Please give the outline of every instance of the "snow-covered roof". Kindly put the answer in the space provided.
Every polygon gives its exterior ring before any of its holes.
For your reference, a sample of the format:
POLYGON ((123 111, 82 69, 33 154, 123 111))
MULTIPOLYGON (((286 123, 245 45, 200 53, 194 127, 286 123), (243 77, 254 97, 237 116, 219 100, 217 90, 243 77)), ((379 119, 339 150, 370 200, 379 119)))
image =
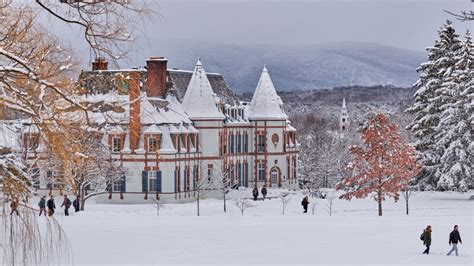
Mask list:
POLYGON ((264 67, 259 81, 257 87, 253 96, 248 110, 249 110, 248 118, 252 120, 260 120, 271 119, 284 120, 289 119, 285 113, 282 108, 282 103, 281 98, 277 94, 272 81, 266 67, 264 67))
POLYGON ((348 108, 346 106, 345 97, 343 97, 343 99, 342 108, 344 109, 348 108))
POLYGON ((161 145, 159 151, 161 153, 176 153, 177 151, 174 146, 173 143, 168 126, 161 126, 160 129, 162 133, 161 140, 161 145))
POLYGON ((199 132, 194 126, 190 125, 189 124, 189 128, 188 128, 190 133, 193 134, 198 134, 199 132))
POLYGON ((190 132, 182 123, 179 127, 179 132, 182 134, 189 134, 190 132))
POLYGON ((157 126, 153 124, 154 125, 152 125, 148 127, 144 130, 144 134, 160 134, 162 133, 160 129, 157 127, 159 126, 157 126))
POLYGON ((286 128, 286 131, 291 132, 295 132, 296 130, 296 128, 295 128, 289 124, 288 124, 286 128))
POLYGON ((219 111, 215 103, 214 93, 211 86, 201 62, 198 60, 191 79, 182 102, 183 110, 189 115, 190 119, 225 119, 224 115, 219 111))
POLYGON ((179 134, 180 132, 175 126, 171 125, 169 127, 169 133, 172 134, 179 134))
POLYGON ((173 124, 186 123, 191 123, 188 117, 182 108, 181 105, 175 97, 170 95, 165 99, 152 97, 148 97, 142 92, 142 98, 140 106, 141 110, 140 112, 141 124, 165 124, 169 123, 173 124))

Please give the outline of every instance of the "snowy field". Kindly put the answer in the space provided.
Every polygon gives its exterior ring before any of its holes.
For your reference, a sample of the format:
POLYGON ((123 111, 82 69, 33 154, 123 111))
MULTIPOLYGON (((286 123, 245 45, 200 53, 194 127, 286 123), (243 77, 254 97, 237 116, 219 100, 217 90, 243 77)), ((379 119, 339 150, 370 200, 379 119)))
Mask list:
POLYGON ((86 211, 66 217, 58 209, 56 217, 63 227, 69 239, 75 265, 88 264, 136 265, 147 264, 172 264, 203 265, 218 264, 250 265, 254 264, 285 265, 308 264, 387 265, 391 264, 408 265, 422 264, 427 265, 473 265, 473 201, 467 200, 472 193, 466 194, 424 192, 412 196, 410 216, 405 216, 404 200, 395 203, 391 200, 384 202, 384 217, 377 217, 376 203, 372 200, 352 200, 351 202, 335 199, 333 216, 328 216, 326 200, 318 199, 315 216, 302 213, 301 194, 294 194, 284 217, 281 213, 281 202, 278 198, 255 202, 255 207, 247 210, 242 218, 239 209, 228 200, 228 213, 223 213, 221 200, 211 199, 203 200, 201 206, 201 217, 196 217, 196 203, 165 205, 157 217, 155 205, 109 205, 88 203, 86 211), (464 245, 459 245, 460 256, 445 256, 449 249, 448 236, 454 224, 458 224, 464 245), (419 239, 422 230, 429 223, 433 228, 431 255, 422 255, 424 247, 419 239))

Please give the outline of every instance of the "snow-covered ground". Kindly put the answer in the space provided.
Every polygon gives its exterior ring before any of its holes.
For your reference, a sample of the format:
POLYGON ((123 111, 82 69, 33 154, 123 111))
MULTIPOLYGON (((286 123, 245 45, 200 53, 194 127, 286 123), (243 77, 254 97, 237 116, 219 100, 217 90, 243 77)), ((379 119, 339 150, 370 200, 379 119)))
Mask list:
POLYGON ((458 264, 473 265, 473 201, 467 200, 470 194, 423 192, 412 196, 410 216, 405 215, 403 198, 397 204, 391 200, 384 202, 384 217, 378 217, 375 202, 371 199, 346 201, 335 199, 333 216, 327 214, 327 200, 318 199, 315 216, 302 213, 301 200, 302 194, 295 194, 288 206, 285 215, 281 215, 281 202, 278 198, 255 202, 255 207, 247 209, 243 218, 237 207, 229 200, 227 213, 223 213, 221 200, 211 199, 203 200, 201 206, 201 217, 196 217, 196 203, 165 205, 158 216, 154 205, 110 205, 89 203, 84 211, 65 218, 59 209, 56 216, 66 232, 70 243, 75 265, 86 264, 155 264, 220 265, 283 264, 287 265, 306 264, 337 264, 358 265, 371 264, 376 265, 399 264, 451 265, 458 264), (459 247, 460 256, 445 256, 449 249, 448 236, 454 224, 458 224, 463 242, 459 247), (429 223, 433 228, 431 255, 422 255, 424 247, 419 239, 422 230, 429 223))

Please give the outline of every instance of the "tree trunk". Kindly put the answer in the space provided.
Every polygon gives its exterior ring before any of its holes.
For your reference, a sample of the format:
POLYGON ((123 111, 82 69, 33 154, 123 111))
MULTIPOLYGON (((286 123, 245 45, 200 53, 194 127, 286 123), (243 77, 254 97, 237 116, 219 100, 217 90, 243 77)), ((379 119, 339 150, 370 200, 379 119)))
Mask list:
POLYGON ((197 216, 200 216, 200 201, 199 203, 200 199, 199 201, 200 195, 198 192, 198 196, 196 201, 197 203, 197 216))
POLYGON ((382 216, 382 203, 381 192, 379 189, 378 194, 378 200, 377 198, 378 204, 378 216, 382 216))
POLYGON ((406 215, 409 215, 409 198, 408 191, 405 191, 405 195, 406 207, 406 215))
POLYGON ((226 212, 226 193, 223 193, 223 197, 224 207, 224 212, 226 212))
POLYGON ((82 187, 80 187, 80 210, 83 211, 84 211, 84 207, 86 199, 85 198, 85 189, 82 185, 82 187))

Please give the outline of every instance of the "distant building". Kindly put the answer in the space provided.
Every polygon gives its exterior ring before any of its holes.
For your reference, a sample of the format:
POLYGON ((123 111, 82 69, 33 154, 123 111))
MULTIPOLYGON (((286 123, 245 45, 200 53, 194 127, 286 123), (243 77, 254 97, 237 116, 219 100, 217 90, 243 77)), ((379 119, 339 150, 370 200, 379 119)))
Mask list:
POLYGON ((348 112, 348 110, 346 106, 345 98, 343 98, 342 106, 341 111, 339 122, 339 130, 342 131, 346 131, 349 129, 350 123, 348 112))
MULTIPOLYGON (((192 198, 195 181, 208 175, 217 167, 226 172, 241 187, 282 187, 297 188, 298 154, 296 133, 282 107, 282 102, 275 89, 267 69, 264 67, 252 99, 250 103, 240 103, 220 73, 206 73, 200 59, 192 72, 167 68, 167 59, 160 57, 152 57, 147 60, 147 68, 110 70, 106 61, 98 58, 92 65, 92 71, 83 71, 80 76, 80 83, 83 90, 83 102, 96 102, 105 101, 121 103, 126 111, 118 113, 108 110, 98 110, 90 116, 96 124, 106 124, 103 131, 103 141, 107 143, 117 159, 121 161, 126 169, 126 174, 123 181, 111 187, 109 198, 118 199, 112 194, 120 193, 126 199, 143 200, 143 195, 158 194, 163 198, 174 199, 183 199, 192 198)), ((45 170, 38 173, 38 183, 34 184, 40 189, 55 189, 48 181, 55 173, 45 170)), ((23 123, 22 139, 29 139, 30 134, 38 134, 23 123)))

